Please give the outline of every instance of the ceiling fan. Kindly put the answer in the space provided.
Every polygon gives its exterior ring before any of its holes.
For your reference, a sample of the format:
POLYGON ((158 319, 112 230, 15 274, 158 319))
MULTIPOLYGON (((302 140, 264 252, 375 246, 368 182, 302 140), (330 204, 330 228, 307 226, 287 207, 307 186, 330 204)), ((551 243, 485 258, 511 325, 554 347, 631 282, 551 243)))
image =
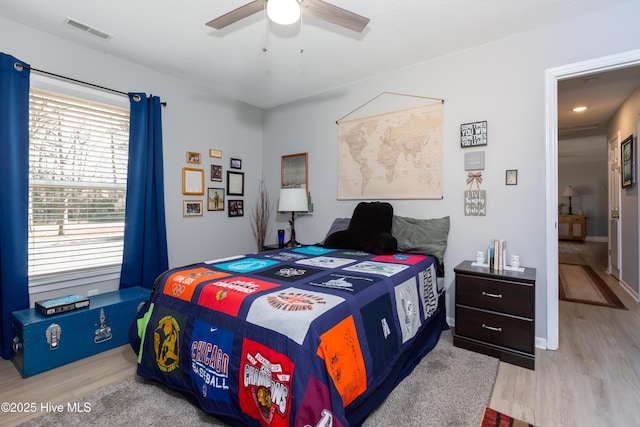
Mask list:
POLYGON ((297 21, 300 14, 308 15, 357 32, 362 32, 366 26, 370 21, 370 19, 320 0, 255 0, 244 5, 206 23, 207 26, 217 29, 221 29, 240 20, 266 9, 270 19, 276 21, 270 13, 271 6, 276 6, 276 3, 286 3, 293 4, 293 8, 299 8, 299 11, 294 11, 297 15, 294 20, 286 23, 293 23, 297 21))

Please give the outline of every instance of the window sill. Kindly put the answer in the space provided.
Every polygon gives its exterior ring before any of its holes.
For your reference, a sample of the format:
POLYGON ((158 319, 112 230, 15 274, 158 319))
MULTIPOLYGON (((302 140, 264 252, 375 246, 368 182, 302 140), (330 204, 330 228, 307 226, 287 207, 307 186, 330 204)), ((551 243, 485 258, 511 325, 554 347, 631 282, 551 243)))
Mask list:
POLYGON ((120 266, 102 269, 98 271, 91 271, 79 272, 72 274, 33 278, 29 278, 29 293, 30 295, 48 292, 58 291, 69 288, 75 288, 94 284, 107 281, 119 280, 120 276, 120 266))

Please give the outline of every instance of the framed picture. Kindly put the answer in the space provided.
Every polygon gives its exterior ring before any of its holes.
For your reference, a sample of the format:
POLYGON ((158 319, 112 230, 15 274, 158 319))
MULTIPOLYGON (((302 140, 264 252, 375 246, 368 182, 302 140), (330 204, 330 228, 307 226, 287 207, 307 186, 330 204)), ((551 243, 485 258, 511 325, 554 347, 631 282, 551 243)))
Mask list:
POLYGON ((471 123, 461 124, 460 133, 461 148, 482 146, 486 146, 488 141, 487 136, 487 121, 480 121, 471 123))
POLYGON ((211 165, 211 181, 222 181, 222 166, 220 165, 211 165))
POLYGON ((228 216, 231 217, 239 217, 244 215, 243 202, 243 200, 228 200, 228 216))
POLYGON ((227 195, 231 195, 242 196, 244 195, 244 172, 239 172, 227 171, 227 195))
POLYGON ((204 195, 204 169, 187 168, 183 168, 182 175, 183 181, 183 185, 182 190, 185 195, 204 195))
POLYGON ((517 185, 517 170, 506 170, 506 180, 505 184, 508 185, 517 185))
POLYGON ((627 188, 632 186, 633 184, 633 135, 631 135, 621 142, 621 156, 622 166, 621 170, 622 176, 621 184, 622 188, 627 188))
POLYGON ((222 151, 217 149, 210 149, 209 152, 209 156, 215 158, 222 158, 222 151))
POLYGON ((224 199, 224 188, 208 188, 207 197, 207 211, 223 211, 225 202, 224 199))
POLYGON ((464 167, 465 171, 480 170, 485 170, 485 155, 484 151, 477 151, 475 152, 468 152, 464 154, 464 167))
POLYGON ((241 169, 242 167, 242 159, 232 158, 230 160, 230 168, 235 169, 241 169))
POLYGON ((201 162, 201 155, 199 152, 195 152, 187 151, 186 154, 186 159, 187 163, 191 163, 200 164, 201 162))
POLYGON ((281 159, 281 188, 302 188, 309 192, 308 185, 308 153, 301 153, 289 155, 283 155, 281 159))
POLYGON ((203 216, 203 204, 202 200, 183 200, 183 216, 186 217, 199 216, 203 216))

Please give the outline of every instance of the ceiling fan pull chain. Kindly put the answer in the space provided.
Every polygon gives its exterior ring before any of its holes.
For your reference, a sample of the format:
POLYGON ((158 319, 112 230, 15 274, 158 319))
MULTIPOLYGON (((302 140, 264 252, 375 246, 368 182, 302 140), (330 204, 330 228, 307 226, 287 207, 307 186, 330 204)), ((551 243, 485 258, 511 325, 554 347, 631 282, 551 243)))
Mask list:
POLYGON ((267 46, 268 40, 268 22, 266 6, 267 2, 266 1, 264 2, 263 13, 264 30, 263 37, 263 52, 267 52, 268 50, 267 46))
POLYGON ((298 53, 302 54, 304 51, 304 44, 303 29, 302 22, 303 18, 303 14, 301 14, 299 21, 300 29, 300 33, 299 31, 300 37, 300 52, 298 53))

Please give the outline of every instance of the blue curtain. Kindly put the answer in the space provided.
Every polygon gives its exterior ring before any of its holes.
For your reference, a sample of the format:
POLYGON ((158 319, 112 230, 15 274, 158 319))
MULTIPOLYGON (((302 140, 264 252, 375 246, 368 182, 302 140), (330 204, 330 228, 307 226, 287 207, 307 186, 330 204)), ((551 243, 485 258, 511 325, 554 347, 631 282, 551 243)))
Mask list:
POLYGON ((151 289, 158 275, 168 269, 168 258, 166 236, 166 224, 164 206, 163 164, 162 145, 161 106, 159 97, 148 97, 143 93, 130 93, 130 137, 125 222, 123 261, 120 282, 120 288, 139 286, 151 289))
POLYGON ((0 338, 1 354, 3 358, 9 358, 13 356, 11 326, 11 312, 29 307, 27 262, 28 258, 27 248, 28 238, 28 183, 29 99, 30 73, 28 65, 11 56, 0 52, 0 239, 0 319, 1 323, 0 338))

